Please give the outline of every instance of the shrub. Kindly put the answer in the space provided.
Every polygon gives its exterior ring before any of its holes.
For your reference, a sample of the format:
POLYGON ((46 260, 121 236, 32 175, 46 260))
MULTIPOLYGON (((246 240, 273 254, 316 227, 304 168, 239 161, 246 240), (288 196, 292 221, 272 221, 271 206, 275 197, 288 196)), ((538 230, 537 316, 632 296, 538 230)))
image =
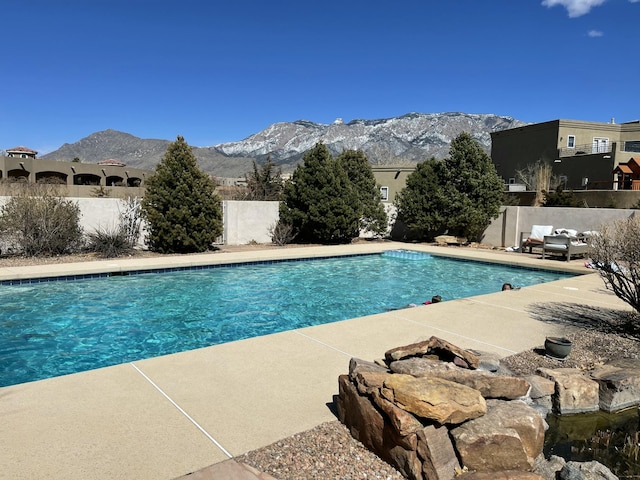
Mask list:
POLYGON ((105 258, 110 258, 117 257, 130 251, 132 247, 126 231, 121 227, 117 227, 112 229, 99 228, 94 231, 87 234, 88 244, 88 250, 96 253, 105 258))
POLYGON ((140 200, 136 197, 129 197, 121 202, 120 211, 120 229, 124 232, 128 245, 133 248, 137 245, 140 235, 140 230, 142 222, 142 205, 140 200))
POLYGON ((640 312, 640 218, 634 216, 624 220, 619 220, 602 227, 599 234, 592 236, 592 258, 607 288, 611 290, 622 300, 631 306, 636 312, 640 312))
POLYGON ((11 198, 0 210, 0 235, 3 241, 16 247, 18 251, 27 256, 50 255, 56 255, 70 253, 81 246, 83 232, 79 224, 80 214, 79 206, 75 202, 53 195, 52 190, 43 185, 36 184, 28 187, 20 194, 11 198))
POLYGON ((279 246, 283 246, 292 242, 294 238, 293 228, 291 225, 287 224, 280 220, 271 226, 270 226, 268 231, 271 237, 273 243, 279 246))

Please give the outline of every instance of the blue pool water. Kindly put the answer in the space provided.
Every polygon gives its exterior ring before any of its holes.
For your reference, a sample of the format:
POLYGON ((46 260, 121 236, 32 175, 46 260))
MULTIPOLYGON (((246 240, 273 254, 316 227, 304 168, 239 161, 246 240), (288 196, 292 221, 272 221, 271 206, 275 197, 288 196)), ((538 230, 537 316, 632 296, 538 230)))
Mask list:
POLYGON ((0 386, 26 382, 303 327, 374 314, 413 303, 419 304, 439 293, 444 301, 499 291, 504 282, 526 286, 568 277, 563 273, 524 269, 404 252, 391 253, 306 261, 291 261, 162 273, 152 273, 62 282, 0 286, 0 386))

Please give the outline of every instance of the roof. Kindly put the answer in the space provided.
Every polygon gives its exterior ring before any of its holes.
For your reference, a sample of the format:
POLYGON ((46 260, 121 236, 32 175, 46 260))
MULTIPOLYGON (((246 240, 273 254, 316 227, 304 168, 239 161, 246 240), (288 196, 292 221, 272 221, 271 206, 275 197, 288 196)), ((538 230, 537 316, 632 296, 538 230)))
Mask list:
POLYGON ((20 146, 12 148, 5 150, 8 152, 21 152, 33 154, 37 154, 38 152, 36 151, 23 146, 20 146))
POLYGON ((613 173, 618 173, 629 174, 633 173, 631 169, 628 165, 624 164, 619 164, 613 171, 613 173))
POLYGON ((111 166, 126 166, 126 164, 118 160, 114 159, 106 159, 101 161, 100 162, 99 160, 98 165, 111 166))

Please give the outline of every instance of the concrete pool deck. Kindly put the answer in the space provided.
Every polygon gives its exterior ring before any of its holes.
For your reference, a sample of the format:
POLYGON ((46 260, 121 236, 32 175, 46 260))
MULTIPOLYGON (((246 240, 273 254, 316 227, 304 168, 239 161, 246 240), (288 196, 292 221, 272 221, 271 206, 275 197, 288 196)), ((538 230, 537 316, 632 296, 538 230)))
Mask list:
POLYGON ((239 478, 231 472, 235 467, 226 460, 335 419, 329 407, 337 393, 337 376, 347 372, 351 356, 371 360, 382 357, 386 350, 436 335, 464 348, 472 348, 505 356, 543 344, 546 335, 560 335, 572 327, 552 322, 554 305, 565 310, 582 306, 626 310, 631 309, 605 288, 599 275, 585 268, 582 261, 540 260, 540 256, 466 248, 454 248, 384 242, 342 246, 257 250, 246 252, 119 260, 0 269, 0 280, 225 263, 375 252, 393 248, 404 248, 457 257, 588 274, 536 286, 370 316, 250 339, 39 381, 0 388, 0 478, 23 479, 173 479, 211 466, 201 478, 239 478))

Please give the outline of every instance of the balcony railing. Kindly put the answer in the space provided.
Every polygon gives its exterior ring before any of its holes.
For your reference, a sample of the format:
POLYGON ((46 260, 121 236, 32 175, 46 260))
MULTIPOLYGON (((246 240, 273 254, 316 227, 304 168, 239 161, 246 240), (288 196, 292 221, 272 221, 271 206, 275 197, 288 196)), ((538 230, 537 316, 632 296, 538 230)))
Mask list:
POLYGON ((559 149, 559 157, 567 157, 581 155, 586 155, 602 153, 608 153, 612 152, 613 144, 611 141, 606 143, 591 143, 587 144, 577 145, 573 148, 566 147, 559 149))

